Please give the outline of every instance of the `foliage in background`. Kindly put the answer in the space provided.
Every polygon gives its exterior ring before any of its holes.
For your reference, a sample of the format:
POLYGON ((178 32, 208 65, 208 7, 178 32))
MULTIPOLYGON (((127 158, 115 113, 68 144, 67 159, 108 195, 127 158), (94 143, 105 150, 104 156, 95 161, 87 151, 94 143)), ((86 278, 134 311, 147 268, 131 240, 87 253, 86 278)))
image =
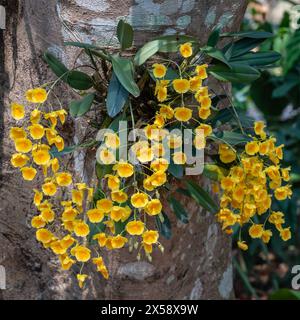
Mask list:
MULTIPOLYGON (((268 247, 258 242, 252 242, 247 252, 237 254, 235 264, 237 273, 242 281, 242 287, 237 282, 236 287, 238 296, 266 297, 269 293, 280 288, 290 288, 293 275, 290 271, 292 266, 300 263, 299 207, 300 185, 300 30, 291 29, 291 15, 286 11, 277 26, 265 21, 258 21, 254 18, 259 13, 253 9, 251 19, 244 19, 243 31, 263 31, 272 32, 275 36, 269 39, 259 46, 258 52, 266 50, 274 50, 281 54, 282 58, 276 64, 276 68, 264 68, 261 78, 246 87, 238 84, 234 84, 234 102, 241 114, 246 111, 252 115, 254 114, 267 122, 270 133, 274 135, 279 143, 285 145, 285 156, 283 162, 285 167, 291 166, 293 189, 294 193, 291 201, 276 203, 277 209, 285 213, 293 235, 292 239, 287 243, 280 242, 278 237, 273 237, 268 247)), ((286 291, 278 291, 278 294, 272 294, 277 298, 287 298, 286 291)))

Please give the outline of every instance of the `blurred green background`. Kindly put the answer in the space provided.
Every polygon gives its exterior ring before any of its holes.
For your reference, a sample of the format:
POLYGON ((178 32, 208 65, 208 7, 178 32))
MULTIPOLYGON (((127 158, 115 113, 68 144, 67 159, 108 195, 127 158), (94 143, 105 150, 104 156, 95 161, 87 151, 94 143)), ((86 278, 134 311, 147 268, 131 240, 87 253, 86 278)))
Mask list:
POLYGON ((283 166, 292 168, 293 197, 291 201, 276 203, 276 209, 286 213, 286 223, 290 225, 293 237, 289 242, 282 242, 276 234, 268 246, 259 241, 253 241, 246 253, 234 249, 235 283, 235 289, 236 297, 240 299, 260 299, 277 298, 282 299, 287 298, 300 299, 300 292, 288 291, 283 289, 291 289, 291 280, 293 276, 291 270, 294 265, 300 265, 300 234, 299 230, 300 220, 299 216, 300 204, 299 198, 300 192, 300 1, 250 1, 243 23, 242 30, 264 30, 274 33, 274 38, 266 40, 258 50, 274 50, 282 54, 282 59, 277 63, 275 68, 265 69, 261 78, 250 85, 238 84, 233 87, 235 105, 240 112, 257 120, 265 119, 270 133, 276 137, 278 142, 285 145, 284 160, 283 166))

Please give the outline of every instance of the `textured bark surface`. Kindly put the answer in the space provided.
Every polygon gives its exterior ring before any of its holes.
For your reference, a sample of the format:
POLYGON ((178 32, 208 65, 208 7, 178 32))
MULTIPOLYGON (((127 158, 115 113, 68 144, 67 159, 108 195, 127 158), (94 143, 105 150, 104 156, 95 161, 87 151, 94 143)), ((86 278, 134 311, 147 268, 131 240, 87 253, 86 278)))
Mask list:
MULTIPOLYGON (((117 19, 124 17, 133 24, 137 32, 135 41, 136 47, 154 35, 165 33, 183 32, 198 36, 204 43, 210 31, 216 24, 220 24, 224 30, 237 30, 243 16, 247 1, 233 0, 213 1, 177 0, 64 0, 58 1, 52 0, 0 1, 6 7, 8 19, 6 31, 0 35, 0 98, 1 116, 0 131, 3 136, 1 153, 2 167, 0 202, 0 264, 5 265, 7 276, 7 289, 1 292, 3 299, 80 299, 88 298, 107 299, 207 299, 230 298, 232 294, 232 275, 230 239, 223 235, 213 216, 202 210, 192 202, 182 198, 190 215, 190 222, 187 226, 176 222, 171 212, 170 216, 173 224, 173 236, 170 241, 162 240, 165 250, 163 255, 159 252, 154 252, 152 264, 146 261, 137 262, 134 254, 127 253, 126 249, 110 253, 105 256, 111 275, 110 280, 106 281, 94 273, 90 286, 82 292, 78 289, 74 275, 58 271, 56 259, 38 245, 34 239, 34 231, 29 228, 29 222, 33 212, 31 189, 32 183, 23 182, 20 175, 10 165, 10 156, 14 149, 8 138, 9 128, 13 123, 9 117, 9 104, 12 100, 23 101, 23 92, 30 87, 36 86, 48 80, 51 75, 41 58, 43 52, 48 49, 57 55, 66 63, 71 66, 78 51, 63 47, 62 42, 67 40, 96 41, 102 44, 113 46, 115 42, 114 33, 117 19)), ((88 179, 92 174, 94 155, 77 154, 74 163, 76 171, 84 169, 83 177, 88 179)), ((86 125, 85 120, 70 121, 65 130, 65 137, 74 140, 81 139, 85 132, 86 125)), ((62 100, 66 101, 68 97, 67 91, 62 87, 57 92, 62 100)), ((200 180, 201 185, 205 185, 206 181, 200 180)))

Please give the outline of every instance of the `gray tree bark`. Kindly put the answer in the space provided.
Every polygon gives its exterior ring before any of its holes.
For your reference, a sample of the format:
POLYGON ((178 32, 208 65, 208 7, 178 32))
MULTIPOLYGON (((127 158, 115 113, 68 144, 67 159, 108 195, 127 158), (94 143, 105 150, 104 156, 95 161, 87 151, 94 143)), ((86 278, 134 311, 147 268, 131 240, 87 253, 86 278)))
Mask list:
MULTIPOLYGON (((74 275, 58 271, 57 261, 46 251, 36 243, 33 230, 28 226, 33 209, 31 192, 32 183, 23 182, 20 175, 10 165, 10 156, 13 152, 13 146, 8 137, 9 129, 12 124, 9 114, 9 101, 24 101, 23 92, 48 80, 52 76, 42 59, 42 53, 48 49, 54 53, 71 67, 79 51, 63 47, 62 42, 70 40, 95 41, 103 45, 114 46, 116 42, 114 35, 117 19, 124 18, 132 24, 136 32, 135 45, 138 46, 151 37, 165 33, 173 33, 182 32, 196 36, 204 43, 211 29, 217 24, 221 25, 224 31, 238 30, 246 7, 247 0, 198 1, 194 0, 50 0, 0 0, 0 4, 6 7, 8 19, 5 32, 0 32, 0 100, 1 116, 0 131, 3 136, 1 153, 2 167, 0 201, 0 264, 6 268, 7 289, 2 291, 2 299, 110 299, 227 299, 232 297, 231 243, 229 237, 223 235, 213 216, 200 208, 194 203, 182 199, 190 215, 190 222, 187 226, 176 222, 170 212, 173 228, 173 236, 171 240, 162 240, 165 250, 164 254, 155 251, 152 264, 146 261, 137 262, 135 255, 125 250, 109 253, 105 257, 112 275, 108 281, 102 279, 98 274, 94 274, 91 285, 82 291, 78 288, 74 275)), ((92 176, 94 154, 76 154, 74 162, 75 171, 82 170, 84 178, 92 176)), ((85 120, 69 121, 65 131, 65 137, 69 137, 70 143, 80 137, 87 126, 85 120)), ((69 97, 63 85, 57 93, 66 103, 69 97)), ((199 183, 208 185, 204 179, 200 178, 199 183)))

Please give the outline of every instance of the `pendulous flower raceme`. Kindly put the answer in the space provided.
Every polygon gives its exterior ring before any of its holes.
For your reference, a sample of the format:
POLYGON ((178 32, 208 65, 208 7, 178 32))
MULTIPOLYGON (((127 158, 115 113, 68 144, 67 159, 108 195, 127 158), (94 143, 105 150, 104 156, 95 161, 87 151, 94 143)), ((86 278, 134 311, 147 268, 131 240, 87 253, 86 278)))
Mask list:
MULTIPOLYGON (((237 148, 219 135, 215 119, 219 111, 212 101, 217 96, 208 88, 208 62, 202 59, 193 60, 197 53, 192 42, 188 41, 178 45, 179 60, 158 59, 153 63, 144 65, 148 81, 145 82, 145 95, 150 94, 149 100, 154 106, 150 113, 140 114, 138 108, 142 103, 143 95, 137 98, 130 97, 122 111, 134 129, 139 129, 143 134, 126 147, 136 161, 132 162, 123 158, 124 148, 120 130, 108 131, 103 135, 103 144, 95 140, 91 146, 98 146, 96 168, 106 168, 105 173, 100 176, 98 186, 88 186, 84 181, 77 181, 76 177, 65 165, 62 159, 65 143, 59 132, 67 119, 68 113, 65 109, 46 111, 48 99, 53 87, 44 86, 29 90, 25 93, 26 101, 34 106, 33 110, 16 103, 11 103, 11 115, 20 125, 10 128, 10 137, 15 145, 16 152, 11 157, 12 166, 20 169, 23 180, 34 181, 39 174, 44 180, 33 192, 33 201, 37 213, 31 218, 31 225, 36 231, 36 240, 55 254, 63 270, 75 270, 80 289, 88 278, 86 264, 90 263, 106 279, 110 276, 102 254, 107 250, 114 250, 126 247, 131 252, 135 250, 138 261, 143 255, 151 261, 153 250, 157 248, 163 253, 165 247, 160 243, 161 227, 167 217, 161 195, 169 190, 174 178, 173 168, 194 169, 196 164, 190 162, 190 155, 186 148, 184 129, 189 130, 191 136, 188 145, 197 159, 206 149, 215 150, 216 162, 204 164, 218 175, 217 181, 213 185, 213 190, 220 193, 218 183, 222 191, 219 207, 211 210, 228 235, 247 227, 250 237, 268 243, 273 233, 269 225, 275 226, 284 242, 292 236, 282 212, 272 210, 272 200, 282 201, 292 196, 289 173, 290 168, 282 168, 280 162, 283 157, 283 145, 276 146, 276 138, 266 135, 264 122, 255 122, 252 134, 242 134, 248 141, 237 148)), ((240 230, 239 248, 247 251, 248 243, 242 239, 240 230)))
MULTIPOLYGON (((279 201, 283 201, 292 196, 291 185, 289 184, 290 176, 289 174, 290 168, 284 168, 280 166, 280 162, 283 158, 282 145, 276 146, 276 139, 273 137, 268 137, 264 130, 264 123, 260 121, 255 123, 254 128, 255 136, 251 137, 251 141, 247 142, 243 151, 238 155, 239 159, 235 161, 237 157, 235 151, 223 145, 219 145, 219 154, 220 158, 224 163, 235 162, 230 168, 228 175, 221 179, 221 187, 223 191, 220 204, 221 209, 217 215, 218 220, 222 225, 223 230, 229 234, 233 233, 233 228, 247 228, 250 238, 259 238, 265 243, 269 242, 273 234, 270 225, 274 225, 283 241, 288 241, 291 237, 290 227, 284 226, 285 222, 284 213, 272 210, 272 203, 274 198, 279 201)), ((247 250, 248 246, 246 242, 242 240, 240 231, 238 246, 243 250, 247 250)))

